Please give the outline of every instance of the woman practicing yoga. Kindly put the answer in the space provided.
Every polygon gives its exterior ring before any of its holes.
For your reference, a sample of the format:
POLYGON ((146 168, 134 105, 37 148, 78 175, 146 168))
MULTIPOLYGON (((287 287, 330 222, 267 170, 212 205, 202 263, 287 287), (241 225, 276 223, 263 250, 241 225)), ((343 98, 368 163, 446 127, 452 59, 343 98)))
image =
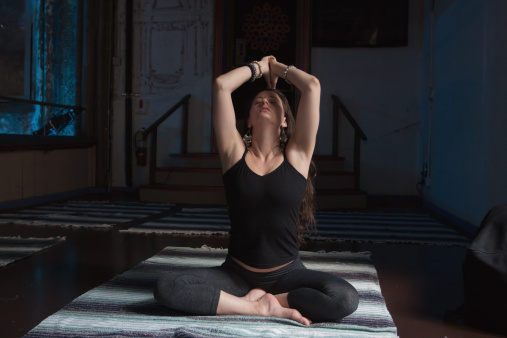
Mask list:
POLYGON ((310 170, 319 121, 320 84, 317 78, 297 68, 280 63, 272 56, 266 56, 261 60, 233 70, 215 79, 213 90, 213 121, 217 145, 223 171, 223 178, 231 224, 228 254, 225 261, 221 266, 165 273, 157 282, 154 293, 157 300, 168 308, 198 315, 248 315, 287 318, 309 326, 311 322, 336 321, 352 313, 357 309, 359 298, 355 288, 339 277, 323 272, 306 269, 299 257, 299 242, 306 224, 313 222, 313 189, 310 170), (232 92, 248 81, 252 81, 265 77, 268 86, 255 97, 248 116, 248 131, 243 137, 237 132, 235 114, 231 96, 232 92), (301 92, 296 121, 293 116, 286 97, 275 88, 279 77, 292 84, 301 92))

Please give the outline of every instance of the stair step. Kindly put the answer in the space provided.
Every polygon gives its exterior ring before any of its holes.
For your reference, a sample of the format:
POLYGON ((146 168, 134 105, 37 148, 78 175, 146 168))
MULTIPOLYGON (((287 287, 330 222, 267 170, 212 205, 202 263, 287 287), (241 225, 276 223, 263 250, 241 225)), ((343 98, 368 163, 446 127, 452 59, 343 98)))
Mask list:
POLYGON ((151 185, 142 185, 140 188, 140 200, 148 202, 162 202, 179 204, 198 205, 221 206, 225 206, 226 202, 224 189, 219 187, 208 187, 186 186, 151 185))
POLYGON ((170 154, 169 159, 169 167, 176 167, 180 168, 184 167, 191 168, 221 168, 221 164, 219 156, 217 153, 193 153, 189 154, 170 154))
POLYGON ((358 190, 331 190, 327 191, 317 191, 315 197, 315 204, 317 210, 328 210, 351 209, 362 209, 366 208, 367 198, 366 192, 358 190))
POLYGON ((320 172, 333 171, 339 171, 344 169, 345 162, 345 158, 341 157, 328 156, 324 155, 316 155, 312 158, 316 166, 318 175, 320 172))
MULTIPOLYGON (((206 187, 223 187, 222 170, 214 168, 157 168, 155 176, 155 184, 166 185, 203 186, 206 187)), ((355 178, 354 173, 342 171, 336 172, 324 172, 317 175, 315 182, 315 190, 330 190, 353 189, 355 184, 355 178)))
MULTIPOLYGON (((170 154, 169 166, 172 167, 207 168, 221 168, 221 164, 219 156, 217 153, 191 153, 189 154, 170 154)), ((342 157, 338 157, 323 155, 315 155, 313 159, 317 167, 317 172, 334 171, 338 171, 343 170, 345 159, 342 157)))
MULTIPOLYGON (((144 201, 173 203, 187 205, 226 206, 226 201, 223 185, 221 165, 219 155, 215 153, 194 153, 190 154, 170 154, 170 168, 157 168, 155 174, 156 185, 146 185, 140 186, 140 198, 144 201)), ((343 170, 345 159, 340 157, 318 155, 313 157, 317 167, 317 177, 315 183, 316 193, 315 200, 317 209, 350 209, 366 207, 366 192, 354 190, 355 180, 354 174, 343 170)))
MULTIPOLYGON (((226 202, 224 189, 219 187, 174 186, 162 185, 144 185, 140 187, 140 197, 141 201, 152 202, 161 202, 190 205, 226 206, 226 202)), ((328 191, 317 191, 315 198, 316 208, 320 210, 325 209, 360 209, 366 207, 366 192, 353 190, 332 190, 328 191)))
POLYGON ((332 190, 355 189, 355 177, 354 173, 345 171, 337 171, 335 172, 318 172, 315 181, 315 188, 317 191, 322 190, 332 190))
POLYGON ((155 173, 155 184, 177 185, 192 186, 217 187, 223 187, 222 170, 217 168, 158 168, 155 173))

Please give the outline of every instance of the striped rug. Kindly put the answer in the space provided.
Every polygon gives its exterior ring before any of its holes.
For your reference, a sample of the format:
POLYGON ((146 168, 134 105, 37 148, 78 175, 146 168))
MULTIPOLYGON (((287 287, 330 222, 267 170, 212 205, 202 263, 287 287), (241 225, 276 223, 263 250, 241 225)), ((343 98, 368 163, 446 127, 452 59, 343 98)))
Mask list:
POLYGON ((46 238, 32 238, 10 237, 0 237, 0 268, 16 261, 32 255, 42 250, 65 240, 60 237, 46 238))
MULTIPOLYGON (((411 243, 437 245, 449 245, 466 246, 470 243, 468 238, 439 222, 427 214, 423 213, 382 213, 360 212, 327 212, 316 212, 317 231, 307 231, 306 236, 313 240, 346 241, 381 243, 411 243)), ((154 221, 146 222, 130 228, 125 231, 136 232, 147 232, 181 234, 191 235, 196 234, 228 235, 230 225, 226 208, 184 208, 172 215, 154 221)))
POLYGON ((4 212, 0 213, 0 224, 15 223, 13 224, 32 225, 64 226, 77 227, 89 227, 108 228, 114 225, 145 218, 164 212, 171 208, 173 204, 155 203, 125 202, 76 201, 68 201, 70 202, 57 203, 25 209, 13 212, 4 212))
POLYGON ((154 300, 152 290, 155 281, 164 271, 194 267, 216 266, 222 263, 227 253, 224 249, 166 247, 163 251, 110 281, 84 294, 53 315, 49 317, 28 333, 25 337, 66 337, 71 336, 88 337, 92 336, 133 337, 159 336, 170 337, 321 337, 397 337, 397 330, 382 296, 376 272, 368 253, 321 253, 301 252, 301 258, 307 267, 340 275, 356 287, 360 295, 360 301, 358 310, 338 323, 333 322, 317 323, 307 327, 293 321, 279 318, 247 316, 190 316, 165 309, 154 300))

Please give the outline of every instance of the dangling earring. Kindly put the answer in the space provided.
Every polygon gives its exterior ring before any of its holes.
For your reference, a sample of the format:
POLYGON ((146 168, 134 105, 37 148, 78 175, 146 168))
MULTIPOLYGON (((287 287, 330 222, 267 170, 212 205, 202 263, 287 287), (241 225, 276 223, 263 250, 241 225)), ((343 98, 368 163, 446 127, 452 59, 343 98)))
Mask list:
POLYGON ((244 134, 243 139, 244 142, 247 149, 251 146, 252 140, 252 127, 249 127, 246 133, 244 134))
POLYGON ((280 147, 283 152, 285 147, 288 138, 285 131, 286 128, 283 128, 282 126, 279 140, 280 142, 280 147))

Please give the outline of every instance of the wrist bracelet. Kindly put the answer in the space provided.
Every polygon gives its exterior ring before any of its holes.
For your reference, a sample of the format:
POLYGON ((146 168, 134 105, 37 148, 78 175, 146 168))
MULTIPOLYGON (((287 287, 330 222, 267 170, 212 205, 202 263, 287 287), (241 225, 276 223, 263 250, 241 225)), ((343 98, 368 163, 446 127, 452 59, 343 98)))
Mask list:
POLYGON ((252 73, 252 75, 249 81, 252 82, 254 82, 256 80, 257 76, 257 71, 255 66, 254 63, 250 63, 246 65, 250 68, 250 69, 252 73))
POLYGON ((257 61, 253 61, 252 63, 257 65, 259 68, 259 73, 257 77, 257 79, 261 78, 263 75, 261 64, 257 61))
POLYGON ((296 68, 296 67, 292 65, 288 65, 290 66, 287 66, 284 72, 284 79, 286 82, 287 83, 290 85, 293 84, 287 79, 287 75, 290 68, 296 68))

